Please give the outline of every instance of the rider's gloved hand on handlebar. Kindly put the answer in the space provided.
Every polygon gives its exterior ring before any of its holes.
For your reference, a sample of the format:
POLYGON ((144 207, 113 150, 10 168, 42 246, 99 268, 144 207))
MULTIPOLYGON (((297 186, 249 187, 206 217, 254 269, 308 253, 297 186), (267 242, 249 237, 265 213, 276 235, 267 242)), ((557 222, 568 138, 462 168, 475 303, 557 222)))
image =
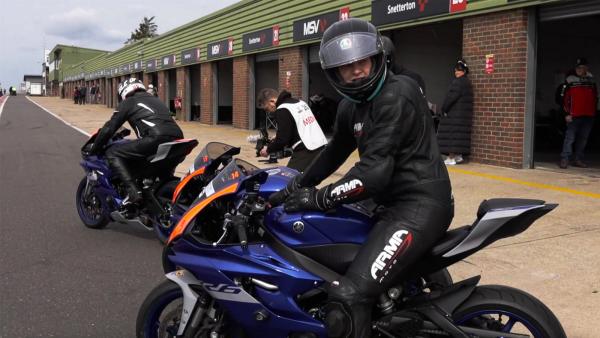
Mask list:
POLYGON ((288 198, 285 201, 285 211, 289 212, 293 212, 306 210, 323 211, 327 210, 331 208, 332 202, 328 197, 328 186, 318 190, 314 187, 308 188, 301 188, 290 194, 288 198))
POLYGON ((279 205, 283 203, 290 194, 302 187, 298 183, 303 175, 299 174, 292 179, 285 188, 279 191, 272 194, 269 198, 269 203, 274 207, 279 205))

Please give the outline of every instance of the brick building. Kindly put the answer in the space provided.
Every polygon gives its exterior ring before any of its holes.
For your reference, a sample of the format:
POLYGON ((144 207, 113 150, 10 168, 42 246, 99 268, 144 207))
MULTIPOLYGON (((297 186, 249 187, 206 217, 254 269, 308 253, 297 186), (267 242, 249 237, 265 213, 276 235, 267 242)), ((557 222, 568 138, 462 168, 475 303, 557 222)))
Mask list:
MULTIPOLYGON (((78 64, 65 71, 67 89, 79 85, 98 85, 105 94, 102 103, 115 108, 117 101, 114 92, 120 81, 133 76, 157 87, 159 95, 180 120, 194 120, 207 124, 229 124, 237 128, 253 129, 265 123, 265 114, 255 108, 255 94, 263 87, 286 89, 305 100, 318 93, 336 102, 341 97, 327 84, 318 62, 318 45, 324 29, 336 21, 349 17, 358 17, 370 20, 395 42, 398 62, 422 75, 426 83, 427 99, 440 107, 452 78, 452 66, 460 56, 468 62, 475 96, 472 142, 472 161, 517 168, 525 168, 556 159, 562 139, 559 114, 553 102, 554 90, 578 56, 587 56, 592 70, 600 70, 600 29, 589 29, 600 26, 600 5, 599 1, 531 0, 440 0, 427 2, 383 0, 313 1, 245 0, 149 40, 138 42, 78 64)), ((600 148, 600 139, 595 135, 590 141, 591 153, 600 148)))

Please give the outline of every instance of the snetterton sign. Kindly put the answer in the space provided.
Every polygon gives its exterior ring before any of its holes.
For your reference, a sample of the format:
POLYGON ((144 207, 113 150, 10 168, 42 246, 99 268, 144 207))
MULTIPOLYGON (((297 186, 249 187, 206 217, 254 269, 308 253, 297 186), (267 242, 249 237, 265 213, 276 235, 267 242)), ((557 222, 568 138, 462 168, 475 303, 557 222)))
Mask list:
POLYGON ((371 2, 372 20, 373 24, 378 25, 382 25, 416 19, 432 16, 451 13, 465 10, 467 6, 467 0, 376 0, 371 2))
POLYGON ((279 45, 279 26, 278 25, 258 31, 244 34, 242 38, 242 52, 250 51, 263 48, 266 48, 279 45))

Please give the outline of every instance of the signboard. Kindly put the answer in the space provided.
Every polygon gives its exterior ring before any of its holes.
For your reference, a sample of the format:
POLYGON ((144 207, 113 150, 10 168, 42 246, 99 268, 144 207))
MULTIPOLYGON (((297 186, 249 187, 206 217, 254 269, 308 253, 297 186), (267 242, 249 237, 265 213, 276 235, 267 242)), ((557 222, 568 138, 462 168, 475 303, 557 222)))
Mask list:
POLYGON ((271 47, 279 45, 279 26, 275 26, 258 31, 244 34, 242 38, 242 52, 250 51, 258 49, 271 47))
POLYGON ((209 59, 221 57, 228 55, 233 55, 233 39, 231 38, 229 39, 211 43, 207 44, 207 58, 209 59))
POLYGON ((191 49, 185 50, 181 52, 181 64, 188 64, 198 62, 200 59, 200 49, 198 48, 195 48, 191 49))
POLYGON ((156 60, 154 59, 149 59, 151 60, 146 60, 145 64, 147 73, 148 72, 153 71, 156 69, 156 60))
POLYGON ((167 68, 176 66, 175 65, 176 57, 173 53, 173 55, 169 55, 161 57, 160 60, 160 67, 163 68, 167 68))
POLYGON ((141 60, 139 61, 133 62, 130 66, 131 71, 134 72, 141 72, 142 70, 142 62, 141 60))
POLYGON ((416 19, 437 15, 451 13, 465 10, 467 6, 467 0, 388 0, 376 0, 371 2, 372 23, 376 25, 382 25, 416 19))
POLYGON ((320 38, 321 38, 325 30, 335 22, 349 18, 350 14, 349 7, 345 7, 337 11, 330 12, 299 20, 293 22, 293 42, 299 41, 320 38))
POLYGON ((119 70, 119 73, 123 74, 128 73, 130 68, 129 65, 130 64, 124 64, 126 65, 122 65, 119 70))

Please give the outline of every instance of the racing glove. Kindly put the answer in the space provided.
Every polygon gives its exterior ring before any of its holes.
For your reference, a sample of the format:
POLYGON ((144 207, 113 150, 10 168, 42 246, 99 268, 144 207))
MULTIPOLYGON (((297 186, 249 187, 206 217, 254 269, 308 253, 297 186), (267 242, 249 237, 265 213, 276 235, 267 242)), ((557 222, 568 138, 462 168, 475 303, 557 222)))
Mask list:
POLYGON ((300 174, 294 177, 288 184, 285 188, 277 192, 276 192, 269 196, 269 203, 274 207, 279 205, 283 203, 290 194, 301 188, 299 184, 302 175, 300 174))
POLYGON ((328 197, 329 186, 317 190, 315 187, 307 188, 301 188, 290 194, 288 198, 285 201, 285 211, 292 212, 312 210, 317 211, 324 211, 330 209, 332 206, 332 202, 328 197))

